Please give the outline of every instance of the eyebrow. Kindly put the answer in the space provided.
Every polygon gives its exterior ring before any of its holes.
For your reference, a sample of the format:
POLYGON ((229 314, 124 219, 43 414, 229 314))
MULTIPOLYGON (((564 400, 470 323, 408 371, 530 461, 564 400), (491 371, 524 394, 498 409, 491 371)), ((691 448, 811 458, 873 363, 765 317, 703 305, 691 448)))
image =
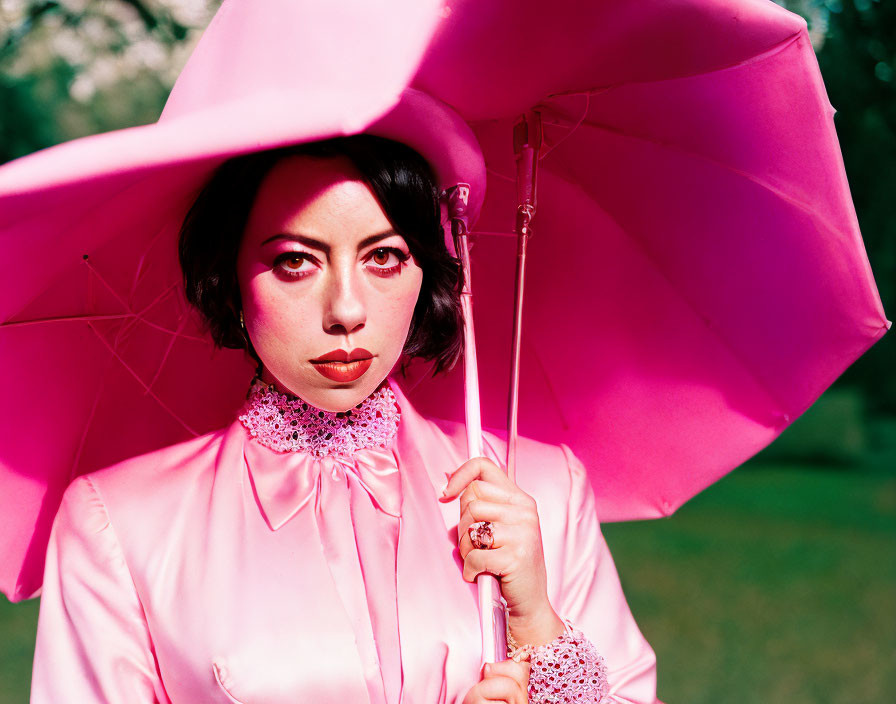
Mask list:
MULTIPOLYGON (((322 251, 329 256, 331 249, 330 245, 306 235, 295 233, 279 233, 268 238, 261 243, 262 246, 279 239, 284 239, 301 243, 309 247, 322 251)), ((358 251, 364 248, 379 241, 398 234, 393 228, 385 231, 368 236, 358 243, 358 251)))

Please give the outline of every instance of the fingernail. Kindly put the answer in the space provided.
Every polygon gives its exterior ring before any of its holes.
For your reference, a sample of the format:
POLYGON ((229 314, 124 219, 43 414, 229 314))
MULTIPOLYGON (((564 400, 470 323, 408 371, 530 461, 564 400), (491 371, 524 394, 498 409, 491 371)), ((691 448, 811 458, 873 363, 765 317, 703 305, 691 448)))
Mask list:
POLYGON ((447 496, 447 488, 448 484, 446 483, 442 488, 439 498, 441 500, 445 499, 447 496))
POLYGON ((483 676, 490 674, 491 670, 489 663, 485 663, 483 666, 482 671, 483 676))

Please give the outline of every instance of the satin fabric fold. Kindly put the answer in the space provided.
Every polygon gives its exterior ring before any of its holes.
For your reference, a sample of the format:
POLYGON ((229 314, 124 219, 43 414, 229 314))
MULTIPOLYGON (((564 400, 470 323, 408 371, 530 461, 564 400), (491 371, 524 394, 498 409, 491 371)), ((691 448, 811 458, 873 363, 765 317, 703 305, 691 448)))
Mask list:
POLYGON ((336 479, 341 475, 352 475, 378 509, 393 517, 399 516, 401 502, 397 463, 391 449, 368 449, 356 452, 353 457, 331 456, 318 459, 306 453, 277 452, 262 445, 252 438, 245 443, 244 455, 259 507, 272 530, 277 530, 315 496, 323 475, 336 479))
MULTIPOLYGON (((259 448, 239 422, 193 440, 143 455, 75 480, 66 493, 54 529, 39 622, 31 704, 75 701, 81 704, 236 704, 314 702, 318 704, 459 704, 478 679, 481 650, 475 584, 464 582, 456 535, 458 502, 439 503, 436 494, 466 457, 462 426, 421 417, 391 381, 403 417, 390 449, 352 456, 350 465, 329 460, 309 461, 259 448)), ((594 499, 584 468, 568 450, 520 439, 517 481, 538 503, 551 603, 588 636, 606 659, 613 703, 655 703, 655 658, 632 618, 594 512, 594 499)), ((487 434, 486 452, 501 456, 501 440, 487 434)))
POLYGON ((312 507, 322 550, 333 582, 353 629, 371 704, 388 704, 400 701, 401 667, 397 619, 395 576, 401 495, 398 462, 391 448, 373 448, 356 451, 351 457, 336 455, 318 458, 304 452, 277 452, 248 437, 243 454, 258 505, 269 527, 276 531, 306 506, 312 507))
POLYGON ((247 437, 243 452, 256 499, 269 527, 276 531, 301 511, 312 510, 330 574, 355 634, 357 648, 372 703, 409 701, 402 691, 414 692, 415 701, 446 702, 445 677, 460 677, 475 683, 480 656, 476 586, 461 579, 463 567, 451 525, 457 506, 446 507, 448 512, 425 510, 425 506, 440 506, 433 487, 457 466, 447 452, 441 462, 425 461, 416 446, 422 436, 434 440, 430 424, 403 411, 411 406, 395 383, 391 385, 402 409, 402 421, 390 448, 358 450, 351 458, 336 455, 318 459, 304 453, 278 453, 247 437), (452 604, 465 603, 464 618, 439 607, 447 589, 452 604))
POLYGON ((398 550, 397 589, 401 651, 404 675, 402 704, 421 702, 440 704, 462 700, 467 690, 478 681, 481 652, 477 585, 463 581, 463 564, 457 544, 456 528, 459 516, 457 503, 441 504, 437 499, 436 489, 447 482, 445 474, 458 468, 456 451, 444 444, 444 439, 428 421, 416 413, 396 383, 389 379, 402 413, 402 421, 395 439, 395 448, 401 469, 402 511, 398 550), (449 687, 445 683, 466 683, 460 689, 449 687), (419 448, 426 448, 425 457, 419 448))

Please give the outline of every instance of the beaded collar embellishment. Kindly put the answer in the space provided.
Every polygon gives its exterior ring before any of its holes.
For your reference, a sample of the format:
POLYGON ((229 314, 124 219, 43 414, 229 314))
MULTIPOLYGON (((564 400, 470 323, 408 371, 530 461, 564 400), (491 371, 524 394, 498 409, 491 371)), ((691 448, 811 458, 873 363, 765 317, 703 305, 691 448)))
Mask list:
POLYGON ((290 394, 282 394, 256 377, 253 382, 239 420, 254 438, 267 447, 280 452, 305 452, 318 457, 337 455, 351 456, 357 450, 372 448, 386 448, 396 434, 401 415, 395 397, 388 383, 384 383, 359 405, 345 412, 323 411, 290 394))

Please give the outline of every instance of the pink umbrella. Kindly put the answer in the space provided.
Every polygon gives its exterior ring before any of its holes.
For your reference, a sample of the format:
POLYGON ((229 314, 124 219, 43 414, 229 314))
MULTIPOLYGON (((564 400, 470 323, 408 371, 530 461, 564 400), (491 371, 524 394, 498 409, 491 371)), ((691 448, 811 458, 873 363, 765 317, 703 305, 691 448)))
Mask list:
MULTIPOLYGON (((590 470, 602 521, 663 516, 769 444, 889 328, 862 244, 828 101, 803 19, 768 1, 710 1, 570 4, 519 3, 512 17, 485 14, 478 24, 459 8, 440 27, 412 84, 449 102, 472 125, 488 164, 488 196, 472 236, 476 323, 479 330, 482 412, 485 426, 503 427, 508 389, 517 189, 512 130, 519 115, 536 110, 543 124, 544 142, 539 157, 538 212, 531 241, 523 343, 519 417, 524 435, 571 445, 590 470)), ((411 398, 431 414, 458 416, 463 405, 458 383, 445 376, 414 387, 411 398)))
MULTIPOLYGON (((247 1, 223 4, 179 79, 157 124, 75 140, 0 167, 0 233, 4 249, 1 349, 8 400, 2 412, 7 434, 0 442, 5 518, 0 587, 13 601, 37 594, 47 537, 62 491, 74 476, 229 423, 244 396, 252 367, 240 352, 214 351, 183 300, 174 244, 180 220, 214 167, 233 154, 362 131, 400 137, 430 159, 444 188, 467 182, 481 387, 482 416, 487 426, 503 426, 508 390, 517 195, 513 129, 521 114, 544 130, 537 156, 538 188, 523 327, 519 413, 521 433, 546 441, 568 443, 590 469, 602 521, 663 516, 768 444, 889 328, 862 244, 824 89, 803 19, 765 0, 589 3, 500 0, 319 3, 277 0, 259 15, 247 1)), ((409 385, 413 402, 432 415, 462 419, 464 397, 458 380, 448 377, 409 385)))

